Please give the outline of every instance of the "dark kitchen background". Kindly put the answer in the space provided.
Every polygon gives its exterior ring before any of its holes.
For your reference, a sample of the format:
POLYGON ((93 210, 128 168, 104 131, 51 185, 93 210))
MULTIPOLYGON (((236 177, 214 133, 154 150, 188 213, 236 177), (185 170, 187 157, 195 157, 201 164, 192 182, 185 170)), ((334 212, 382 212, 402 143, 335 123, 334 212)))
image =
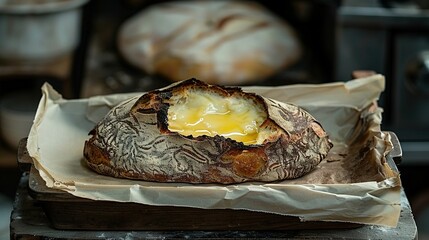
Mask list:
MULTIPOLYGON (((403 150, 403 157, 399 168, 405 191, 411 204, 418 227, 420 240, 429 235, 429 187, 425 178, 429 168, 429 0, 311 0, 267 1, 260 2, 275 14, 285 19, 297 32, 304 51, 299 61, 269 78, 256 83, 262 85, 283 85, 299 83, 321 83, 350 80, 354 70, 372 71, 386 75, 386 91, 381 95, 380 104, 384 108, 382 129, 395 132, 398 136, 403 150)), ((146 7, 162 1, 148 0, 64 0, 60 1, 44 0, 0 0, 0 190, 0 238, 8 239, 8 223, 16 186, 20 175, 16 162, 17 142, 27 135, 40 97, 40 87, 45 82, 49 82, 66 98, 84 98, 97 95, 135 91, 145 91, 164 86, 171 82, 161 77, 148 75, 128 64, 119 53, 117 45, 117 33, 123 22, 146 7), (48 34, 34 31, 38 28, 49 29, 48 34), (31 8, 19 8, 22 3, 33 4, 31 8), (49 7, 41 7, 45 2, 56 3, 49 7)))

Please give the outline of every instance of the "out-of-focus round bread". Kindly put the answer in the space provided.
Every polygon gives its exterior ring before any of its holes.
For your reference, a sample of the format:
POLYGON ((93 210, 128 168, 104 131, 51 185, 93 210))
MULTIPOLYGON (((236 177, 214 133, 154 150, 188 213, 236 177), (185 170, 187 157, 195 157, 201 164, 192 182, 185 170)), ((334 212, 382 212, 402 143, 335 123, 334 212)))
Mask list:
POLYGON ((265 79, 295 63, 301 57, 301 46, 295 33, 289 24, 260 5, 249 1, 179 1, 155 4, 145 9, 124 22, 118 33, 118 47, 123 57, 131 64, 149 74, 156 74, 161 75, 173 81, 179 81, 194 77, 213 84, 234 85, 246 84, 265 79))

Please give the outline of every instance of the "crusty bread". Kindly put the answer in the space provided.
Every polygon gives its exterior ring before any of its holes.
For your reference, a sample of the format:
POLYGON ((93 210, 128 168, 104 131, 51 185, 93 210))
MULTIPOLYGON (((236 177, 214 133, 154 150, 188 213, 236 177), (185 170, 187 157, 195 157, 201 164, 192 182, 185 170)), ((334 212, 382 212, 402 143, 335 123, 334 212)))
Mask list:
POLYGON ((255 2, 247 1, 220 1, 216 0, 196 1, 176 1, 152 5, 124 22, 118 34, 118 48, 121 54, 128 62, 150 74, 159 74, 173 81, 179 81, 191 78, 204 79, 204 81, 212 84, 235 85, 247 84, 266 79, 279 71, 292 65, 300 58, 302 50, 298 39, 294 31, 289 24, 255 2))
POLYGON ((113 108, 95 127, 90 133, 91 137, 86 142, 84 148, 84 156, 89 167, 99 173, 116 177, 163 182, 212 183, 228 184, 250 181, 260 181, 267 182, 300 177, 315 168, 328 153, 332 146, 327 134, 319 123, 308 113, 297 106, 280 102, 251 93, 244 92, 239 88, 233 88, 210 85, 195 79, 191 79, 174 84, 163 89, 148 92, 140 97, 127 100, 113 108), (180 133, 180 127, 195 127, 193 117, 215 123, 220 123, 219 114, 226 114, 227 121, 223 121, 220 127, 204 123, 196 128, 195 132, 180 133), (185 125, 181 122, 173 123, 184 118, 185 125), (187 109, 189 103, 195 108, 187 109), (247 135, 246 141, 240 139, 247 135), (198 133, 202 129, 207 131, 198 133))

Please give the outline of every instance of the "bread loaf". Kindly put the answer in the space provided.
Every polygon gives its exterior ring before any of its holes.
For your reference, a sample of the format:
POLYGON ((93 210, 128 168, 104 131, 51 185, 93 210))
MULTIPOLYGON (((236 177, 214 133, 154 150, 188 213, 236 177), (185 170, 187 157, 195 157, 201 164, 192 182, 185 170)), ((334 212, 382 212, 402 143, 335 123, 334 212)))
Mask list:
POLYGON ((253 181, 268 182, 299 177, 311 171, 325 158, 332 146, 327 134, 322 127, 309 113, 294 105, 280 102, 251 93, 244 92, 239 88, 234 88, 210 85, 195 79, 175 83, 163 89, 148 92, 140 97, 127 100, 112 109, 95 127, 90 133, 91 137, 86 142, 84 148, 84 156, 89 167, 99 173, 115 177, 137 179, 148 181, 199 183, 217 183, 226 184, 253 181))
POLYGON ((205 1, 177 1, 157 4, 143 10, 123 23, 118 34, 118 47, 122 56, 131 64, 148 73, 161 75, 172 81, 179 81, 191 78, 203 79, 207 83, 227 85, 242 85, 265 79, 295 63, 301 56, 301 47, 298 39, 294 31, 289 24, 255 2, 247 1, 226 1, 209 0, 205 1))

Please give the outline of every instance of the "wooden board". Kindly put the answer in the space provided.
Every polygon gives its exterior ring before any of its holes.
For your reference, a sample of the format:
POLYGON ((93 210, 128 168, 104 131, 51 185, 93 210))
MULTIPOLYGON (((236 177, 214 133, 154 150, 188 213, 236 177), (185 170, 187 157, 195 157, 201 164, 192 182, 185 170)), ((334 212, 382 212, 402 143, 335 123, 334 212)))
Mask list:
MULTIPOLYGON (((97 240, 102 239, 213 239, 286 239, 290 240, 327 239, 362 240, 360 239, 417 239, 417 228, 411 210, 409 203, 403 190, 401 196, 402 211, 397 228, 391 228, 379 226, 367 225, 356 228, 340 229, 336 228, 332 229, 275 230, 258 231, 254 230, 246 231, 224 230, 203 231, 199 230, 162 230, 156 231, 144 230, 140 231, 134 230, 87 230, 55 229, 48 218, 40 203, 28 195, 29 173, 23 173, 22 177, 19 182, 10 223, 10 231, 11 239, 26 240, 65 239, 69 240, 74 239, 97 240)), ((91 221, 93 219, 85 219, 85 222, 91 221)), ((111 223, 117 224, 118 220, 111 223)))
POLYGON ((55 228, 62 229, 112 230, 273 230, 347 228, 361 227, 361 224, 329 222, 302 222, 296 217, 243 210, 221 209, 203 209, 186 207, 156 206, 133 203, 125 203, 109 201, 98 201, 76 197, 68 193, 46 187, 37 170, 32 167, 29 176, 29 194, 36 200, 41 203, 44 210, 55 228))

